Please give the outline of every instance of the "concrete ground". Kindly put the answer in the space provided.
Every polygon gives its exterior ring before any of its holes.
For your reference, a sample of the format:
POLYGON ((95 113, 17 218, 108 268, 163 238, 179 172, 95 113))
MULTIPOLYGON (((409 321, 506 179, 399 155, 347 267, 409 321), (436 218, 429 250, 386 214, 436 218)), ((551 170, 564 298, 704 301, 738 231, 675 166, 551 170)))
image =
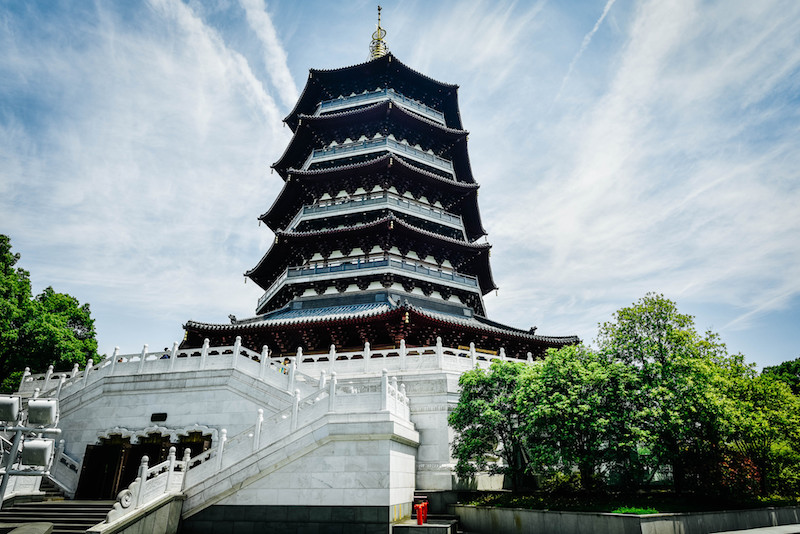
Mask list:
POLYGON ((722 532, 716 534, 800 534, 800 524, 792 524, 794 525, 789 525, 766 527, 752 529, 722 532))

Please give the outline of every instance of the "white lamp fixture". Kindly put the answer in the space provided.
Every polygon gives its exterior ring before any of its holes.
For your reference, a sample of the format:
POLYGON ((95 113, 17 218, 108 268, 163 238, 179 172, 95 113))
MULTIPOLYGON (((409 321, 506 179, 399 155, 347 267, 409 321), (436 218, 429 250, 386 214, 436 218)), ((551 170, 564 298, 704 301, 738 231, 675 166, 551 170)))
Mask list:
POLYGON ((24 442, 22 450, 22 465, 33 466, 47 467, 49 464, 53 455, 54 447, 54 440, 50 439, 29 439, 24 442))
POLYGON ((58 399, 30 399, 28 403, 28 424, 44 426, 53 424, 57 422, 58 406, 58 399))
POLYGON ((17 423, 21 406, 21 401, 20 397, 12 396, 0 396, 0 422, 13 423, 17 423))

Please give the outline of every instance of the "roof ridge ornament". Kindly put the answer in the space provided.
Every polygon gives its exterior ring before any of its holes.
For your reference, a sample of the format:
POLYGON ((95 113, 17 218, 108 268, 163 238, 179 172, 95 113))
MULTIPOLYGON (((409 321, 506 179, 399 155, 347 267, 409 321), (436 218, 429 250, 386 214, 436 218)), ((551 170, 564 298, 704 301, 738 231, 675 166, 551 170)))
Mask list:
POLYGON ((384 39, 387 33, 381 26, 381 7, 379 4, 378 9, 378 22, 376 31, 372 35, 372 40, 369 47, 370 52, 369 57, 370 60, 382 57, 389 53, 388 47, 384 39))

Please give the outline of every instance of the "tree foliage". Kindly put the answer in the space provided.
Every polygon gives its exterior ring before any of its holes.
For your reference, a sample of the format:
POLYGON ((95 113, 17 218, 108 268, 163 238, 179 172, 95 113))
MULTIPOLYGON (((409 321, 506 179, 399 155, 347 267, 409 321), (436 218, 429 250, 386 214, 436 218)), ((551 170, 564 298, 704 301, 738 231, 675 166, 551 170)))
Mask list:
POLYGON ((793 394, 796 395, 800 395, 800 358, 797 359, 786 361, 776 366, 766 367, 762 370, 762 375, 771 375, 789 385, 793 394))
POLYGON ((0 235, 0 378, 4 392, 16 389, 19 372, 29 366, 33 372, 44 372, 50 363, 58 370, 66 370, 76 363, 83 366, 88 358, 97 358, 97 347, 94 324, 88 303, 81 305, 78 300, 68 294, 58 293, 49 287, 34 297, 32 293, 29 273, 16 265, 21 256, 12 252, 9 236, 0 235))
POLYGON ((783 380, 766 371, 760 377, 741 355, 729 355, 725 346, 714 333, 698 334, 692 317, 679 313, 675 304, 661 295, 650 294, 614 314, 613 320, 600 325, 596 350, 579 344, 549 351, 545 360, 530 366, 518 363, 494 362, 489 372, 473 370, 462 379, 462 397, 450 421, 458 433, 453 452, 463 476, 482 470, 492 470, 492 455, 507 448, 516 454, 502 456, 502 469, 519 479, 523 473, 553 474, 565 480, 578 476, 583 490, 599 490, 605 487, 633 489, 655 485, 670 486, 677 492, 693 491, 735 494, 783 492, 790 495, 800 493, 800 400, 783 380))
POLYGON ((454 455, 457 459, 456 471, 459 476, 470 477, 480 470, 508 474, 515 487, 519 486, 521 476, 527 463, 523 453, 526 448, 523 442, 525 436, 521 431, 521 413, 515 398, 519 378, 526 366, 522 363, 494 363, 487 372, 478 368, 464 373, 459 380, 461 391, 459 403, 449 417, 449 423, 458 433, 453 443, 454 455), (502 458, 502 463, 494 462, 498 458, 502 458))

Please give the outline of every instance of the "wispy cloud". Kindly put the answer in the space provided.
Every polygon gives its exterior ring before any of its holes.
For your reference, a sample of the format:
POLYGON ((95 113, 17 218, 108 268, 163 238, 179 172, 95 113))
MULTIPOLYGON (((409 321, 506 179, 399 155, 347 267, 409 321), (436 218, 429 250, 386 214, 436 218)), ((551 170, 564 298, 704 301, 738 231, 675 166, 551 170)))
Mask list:
POLYGON ((567 72, 562 81, 559 91, 556 96, 557 101, 559 99, 561 94, 573 71, 576 64, 590 44, 593 37, 600 27, 616 0, 608 0, 605 5, 603 11, 590 32, 585 35, 582 41, 579 49, 569 64, 567 72))
POLYGON ((287 65, 287 54, 281 43, 274 25, 269 15, 266 11, 266 6, 263 0, 240 0, 240 4, 245 10, 248 23, 263 46, 263 56, 268 75, 272 83, 278 92, 283 104, 289 109, 293 108, 298 96, 298 91, 287 65))

